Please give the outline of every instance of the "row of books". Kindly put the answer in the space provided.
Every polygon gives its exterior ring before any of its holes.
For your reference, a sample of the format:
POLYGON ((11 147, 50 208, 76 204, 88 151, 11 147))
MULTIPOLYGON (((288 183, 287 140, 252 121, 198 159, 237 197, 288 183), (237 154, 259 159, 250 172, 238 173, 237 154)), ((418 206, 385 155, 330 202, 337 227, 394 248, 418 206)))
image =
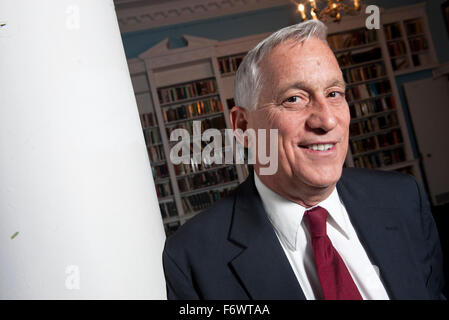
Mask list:
POLYGON ((395 23, 387 25, 384 26, 384 30, 385 36, 387 40, 391 40, 393 39, 400 38, 402 35, 401 29, 399 23, 395 23))
MULTIPOLYGON (((222 141, 221 146, 219 145, 215 146, 214 142, 197 140, 195 141, 191 141, 188 146, 189 150, 187 155, 185 154, 182 148, 178 148, 176 156, 180 158, 187 156, 187 159, 190 164, 184 164, 184 166, 192 166, 196 162, 201 162, 203 166, 211 165, 214 160, 214 157, 218 157, 224 161, 226 156, 226 149, 227 147, 224 142, 226 137, 223 133, 221 136, 222 141), (205 147, 212 143, 212 149, 208 149, 206 152, 207 156, 211 157, 210 159, 203 154, 205 147)), ((230 148, 230 153, 232 150, 230 148)))
POLYGON ((140 119, 142 126, 143 129, 149 128, 150 127, 157 126, 153 112, 148 112, 150 113, 145 113, 140 115, 140 119))
POLYGON ((196 189, 205 187, 224 183, 233 181, 237 179, 237 174, 235 166, 230 166, 224 168, 218 169, 214 171, 207 171, 196 175, 188 176, 178 179, 178 185, 181 192, 191 191, 196 189))
MULTIPOLYGON (((201 121, 201 132, 203 132, 208 129, 211 128, 215 128, 220 130, 226 128, 226 125, 225 120, 223 115, 219 115, 219 116, 211 118, 203 119, 201 121)), ((176 129, 185 129, 190 133, 188 134, 193 135, 193 123, 194 122, 190 121, 189 122, 185 122, 179 123, 175 126, 171 127, 167 127, 166 129, 168 137, 170 137, 171 132, 176 129)))
POLYGON ((355 86, 348 89, 346 94, 348 102, 353 102, 351 101, 366 99, 380 95, 390 93, 391 89, 389 80, 384 80, 382 81, 355 86))
POLYGON ((403 148, 398 148, 396 149, 383 151, 375 153, 354 158, 354 166, 360 168, 370 168, 374 169, 383 167, 402 162, 406 161, 405 154, 403 148))
POLYGON ((159 205, 160 209, 162 218, 164 219, 170 217, 174 217, 178 216, 178 214, 175 202, 173 201, 169 201, 171 202, 167 202, 159 203, 159 205))
POLYGON ((352 32, 336 34, 328 36, 328 43, 332 50, 338 50, 360 45, 371 43, 377 41, 377 35, 376 30, 372 30, 360 29, 352 32))
POLYGON ((165 154, 163 149, 163 145, 159 145, 155 146, 147 145, 147 151, 151 162, 159 162, 165 160, 165 154))
POLYGON ((356 140, 352 140, 350 144, 351 148, 352 155, 369 151, 374 151, 378 149, 398 144, 402 143, 402 137, 400 129, 395 129, 386 133, 373 136, 364 139, 356 140))
POLYGON ((336 56, 339 63, 340 67, 345 67, 357 64, 378 60, 382 58, 382 52, 380 47, 373 48, 354 50, 350 52, 341 53, 336 56))
POLYGON ((146 145, 149 145, 160 144, 162 140, 159 132, 159 128, 157 127, 153 127, 155 128, 148 128, 143 131, 145 140, 146 141, 146 145))
POLYGON ((427 50, 428 48, 428 43, 425 37, 417 37, 415 38, 409 39, 409 43, 410 49, 412 52, 427 50))
POLYGON ((358 136, 366 134, 373 133, 377 131, 398 126, 398 122, 397 113, 393 112, 386 115, 369 118, 367 120, 351 123, 350 128, 350 134, 351 138, 355 138, 358 136))
POLYGON ((192 160, 190 164, 184 164, 174 165, 175 174, 178 176, 182 175, 193 174, 201 172, 205 170, 212 169, 212 168, 221 166, 224 164, 214 164, 216 163, 210 164, 202 162, 200 163, 196 163, 192 160))
POLYGON ((220 73, 223 74, 229 73, 236 72, 245 55, 246 54, 239 54, 239 55, 224 57, 218 58, 218 64, 220 73))
POLYGON ((390 57, 394 57, 402 55, 405 55, 407 52, 405 42, 401 40, 397 41, 388 43, 388 48, 390 56, 390 57))
POLYGON ((160 179, 165 178, 169 176, 169 173, 168 168, 166 163, 164 163, 164 164, 156 166, 152 166, 152 172, 154 179, 160 179))
POLYGON ((183 208, 185 213, 191 213, 203 210, 209 207, 215 202, 228 195, 230 191, 234 189, 234 187, 230 188, 226 188, 219 190, 211 190, 204 192, 199 193, 184 197, 182 199, 183 208))
POLYGON ((405 22, 405 26, 406 32, 408 36, 418 34, 420 34, 424 32, 424 30, 420 19, 415 19, 413 20, 409 20, 405 22))
POLYGON ((343 71, 344 80, 348 83, 352 83, 356 82, 363 81, 380 77, 385 76, 386 72, 383 63, 375 63, 356 68, 347 69, 343 71))
POLYGON ((162 198, 167 196, 172 195, 172 191, 171 187, 170 182, 166 182, 166 183, 155 184, 156 191, 157 195, 158 198, 162 198))
POLYGON ((217 98, 212 98, 203 100, 183 105, 173 108, 163 110, 164 123, 167 123, 178 120, 187 119, 210 113, 214 113, 223 111, 222 102, 217 98))
POLYGON ((194 82, 167 88, 162 88, 158 89, 158 97, 161 104, 165 104, 175 102, 181 100, 193 98, 215 93, 217 92, 217 85, 215 79, 209 79, 205 80, 199 80, 194 82))
POLYGON ((349 105, 350 110, 351 118, 357 118, 369 115, 375 113, 381 112, 389 110, 396 109, 396 104, 393 95, 389 96, 371 100, 361 102, 357 102, 353 104, 349 105))

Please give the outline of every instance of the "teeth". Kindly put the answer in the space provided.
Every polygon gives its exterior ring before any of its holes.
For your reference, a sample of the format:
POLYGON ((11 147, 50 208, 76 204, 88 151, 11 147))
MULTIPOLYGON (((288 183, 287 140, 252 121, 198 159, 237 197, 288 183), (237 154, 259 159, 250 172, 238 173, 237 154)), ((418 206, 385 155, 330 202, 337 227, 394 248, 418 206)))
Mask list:
POLYGON ((316 144, 308 146, 308 150, 309 149, 316 151, 326 151, 330 149, 335 145, 333 144, 316 144))

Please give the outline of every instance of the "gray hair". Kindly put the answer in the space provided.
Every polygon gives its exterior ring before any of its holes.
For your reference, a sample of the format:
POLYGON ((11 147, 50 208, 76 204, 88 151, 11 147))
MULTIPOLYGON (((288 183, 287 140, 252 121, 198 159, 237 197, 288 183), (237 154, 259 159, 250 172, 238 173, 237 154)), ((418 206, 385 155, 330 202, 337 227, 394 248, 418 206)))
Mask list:
POLYGON ((258 64, 274 47, 288 40, 293 40, 298 41, 298 44, 306 41, 311 37, 318 38, 327 44, 327 28, 325 24, 318 20, 311 20, 283 28, 272 34, 259 43, 251 50, 247 54, 242 61, 236 73, 234 85, 234 93, 235 105, 243 107, 249 110, 255 109, 257 105, 262 82, 261 75, 258 64))

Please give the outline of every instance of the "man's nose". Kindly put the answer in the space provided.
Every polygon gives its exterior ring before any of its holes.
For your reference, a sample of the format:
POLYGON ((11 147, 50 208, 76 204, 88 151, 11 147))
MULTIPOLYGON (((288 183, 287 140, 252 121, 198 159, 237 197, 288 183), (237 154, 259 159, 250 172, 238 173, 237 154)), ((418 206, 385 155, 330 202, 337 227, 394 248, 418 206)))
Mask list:
POLYGON ((325 97, 316 97, 311 102, 310 109, 310 113, 306 123, 309 128, 314 130, 318 130, 318 129, 322 130, 326 132, 331 131, 337 124, 337 120, 335 115, 335 111, 326 99, 325 97))

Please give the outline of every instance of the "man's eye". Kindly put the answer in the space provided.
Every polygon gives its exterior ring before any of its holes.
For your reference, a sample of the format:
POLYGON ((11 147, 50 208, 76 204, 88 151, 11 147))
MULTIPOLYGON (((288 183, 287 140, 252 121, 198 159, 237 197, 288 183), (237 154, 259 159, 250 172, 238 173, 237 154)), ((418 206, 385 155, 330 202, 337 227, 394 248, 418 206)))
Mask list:
POLYGON ((334 98, 340 97, 340 96, 344 95, 342 92, 334 91, 329 93, 329 97, 334 98))
POLYGON ((298 103, 300 101, 300 97, 296 96, 292 96, 285 100, 285 102, 292 103, 298 103))

